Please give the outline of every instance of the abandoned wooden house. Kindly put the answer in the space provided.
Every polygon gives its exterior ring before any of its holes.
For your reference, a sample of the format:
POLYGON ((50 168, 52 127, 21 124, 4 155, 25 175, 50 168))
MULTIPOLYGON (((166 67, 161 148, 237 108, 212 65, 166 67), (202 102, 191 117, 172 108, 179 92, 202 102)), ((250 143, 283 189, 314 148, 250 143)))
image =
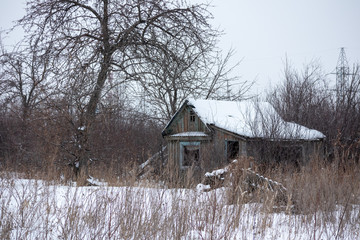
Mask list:
POLYGON ((292 162, 298 164, 306 163, 312 155, 323 155, 323 141, 325 137, 322 133, 291 122, 285 122, 277 113, 270 103, 264 102, 243 102, 208 100, 186 100, 166 126, 162 133, 167 142, 168 156, 168 161, 173 167, 181 170, 196 169, 203 171, 209 171, 225 165, 235 158, 241 156, 250 156, 259 161, 292 162))

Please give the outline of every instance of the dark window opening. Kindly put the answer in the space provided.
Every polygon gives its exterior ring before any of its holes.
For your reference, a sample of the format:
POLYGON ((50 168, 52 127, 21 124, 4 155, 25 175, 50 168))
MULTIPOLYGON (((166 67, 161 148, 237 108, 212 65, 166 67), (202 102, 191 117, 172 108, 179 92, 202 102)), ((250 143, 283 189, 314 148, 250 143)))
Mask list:
POLYGON ((303 156, 302 151, 302 147, 300 146, 278 146, 276 149, 276 150, 273 155, 275 160, 278 162, 291 162, 296 163, 301 160, 303 156))
POLYGON ((296 145, 283 145, 279 144, 273 145, 269 143, 264 142, 260 148, 260 157, 262 161, 267 162, 280 163, 284 163, 286 164, 291 163, 297 165, 302 162, 303 158, 303 150, 302 146, 296 145))
POLYGON ((186 167, 189 167, 193 165, 198 165, 199 161, 199 146, 197 145, 186 145, 188 146, 184 146, 183 164, 182 165, 186 167))
POLYGON ((195 115, 194 111, 191 110, 190 113, 190 122, 195 122, 195 115))
POLYGON ((227 161, 232 160, 238 157, 239 153, 239 142, 237 141, 227 141, 227 161))

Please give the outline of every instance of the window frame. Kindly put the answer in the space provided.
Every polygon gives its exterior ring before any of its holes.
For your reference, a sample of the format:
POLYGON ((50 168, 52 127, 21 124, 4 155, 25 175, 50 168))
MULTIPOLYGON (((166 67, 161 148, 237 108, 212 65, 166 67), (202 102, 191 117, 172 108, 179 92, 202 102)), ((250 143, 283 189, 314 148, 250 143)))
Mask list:
POLYGON ((188 142, 180 142, 180 163, 179 161, 181 170, 182 169, 186 169, 191 167, 193 165, 188 166, 184 166, 184 162, 185 152, 186 146, 196 146, 198 150, 198 161, 200 161, 200 153, 201 155, 200 148, 201 144, 200 141, 190 141, 188 142))

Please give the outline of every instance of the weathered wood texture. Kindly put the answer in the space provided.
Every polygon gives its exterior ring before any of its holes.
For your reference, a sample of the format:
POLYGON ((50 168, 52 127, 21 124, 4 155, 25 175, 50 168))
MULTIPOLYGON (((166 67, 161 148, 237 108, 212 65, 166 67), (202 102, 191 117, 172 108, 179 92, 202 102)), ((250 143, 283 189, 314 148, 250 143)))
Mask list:
POLYGON ((190 106, 185 106, 183 110, 178 113, 172 121, 168 128, 165 131, 167 135, 172 135, 177 133, 188 132, 192 132, 196 131, 199 132, 204 132, 208 133, 210 131, 207 127, 199 118, 194 112, 194 115, 195 121, 190 121, 190 117, 192 109, 190 106))

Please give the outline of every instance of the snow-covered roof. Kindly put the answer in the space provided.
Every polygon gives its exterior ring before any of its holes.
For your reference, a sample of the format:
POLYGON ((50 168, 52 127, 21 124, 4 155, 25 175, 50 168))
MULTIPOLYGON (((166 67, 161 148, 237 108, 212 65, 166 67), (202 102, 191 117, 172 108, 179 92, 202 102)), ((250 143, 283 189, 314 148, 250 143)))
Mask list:
POLYGON ((183 132, 171 135, 173 137, 208 137, 209 135, 203 132, 198 132, 195 131, 191 132, 183 132))
POLYGON ((325 135, 318 131, 300 125, 295 123, 284 121, 275 110, 271 104, 267 102, 259 102, 243 101, 239 102, 233 101, 203 100, 199 100, 189 99, 187 105, 191 106, 201 120, 206 124, 212 124, 218 127, 245 137, 260 138, 298 140, 315 140, 325 138, 325 135))

